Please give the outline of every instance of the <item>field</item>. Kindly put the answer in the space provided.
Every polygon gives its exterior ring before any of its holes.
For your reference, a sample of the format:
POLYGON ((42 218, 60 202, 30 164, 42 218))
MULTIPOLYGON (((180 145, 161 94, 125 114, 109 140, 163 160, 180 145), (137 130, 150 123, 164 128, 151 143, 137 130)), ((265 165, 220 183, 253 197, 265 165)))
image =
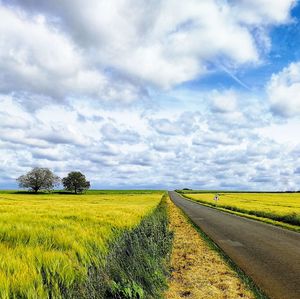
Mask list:
POLYGON ((184 194, 185 197, 192 199, 196 201, 230 210, 266 218, 273 220, 278 221, 296 226, 300 226, 300 193, 219 193, 220 197, 219 201, 216 203, 213 199, 216 193, 198 193, 185 191, 184 194))
POLYGON ((84 286, 88 280, 91 270, 105 267, 106 259, 116 241, 120 239, 124 232, 134 231, 143 220, 153 213, 161 201, 163 192, 135 192, 131 193, 121 192, 103 192, 85 195, 39 194, 41 195, 0 193, 0 298, 59 298, 68 293, 69 289, 75 290, 74 286, 78 288, 84 286))

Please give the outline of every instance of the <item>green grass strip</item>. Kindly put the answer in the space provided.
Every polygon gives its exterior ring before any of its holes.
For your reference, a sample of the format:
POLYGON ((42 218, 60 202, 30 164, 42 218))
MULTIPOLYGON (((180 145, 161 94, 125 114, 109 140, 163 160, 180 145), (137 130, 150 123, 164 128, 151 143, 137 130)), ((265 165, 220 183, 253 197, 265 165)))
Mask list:
POLYGON ((80 284, 74 287, 73 290, 66 290, 64 298, 72 298, 129 299, 158 299, 163 298, 163 292, 167 287, 167 278, 169 275, 169 264, 173 239, 173 233, 169 231, 169 221, 167 212, 166 193, 156 209, 149 215, 144 218, 138 226, 130 230, 124 232, 116 241, 111 244, 108 256, 107 256, 104 267, 91 266, 89 270, 88 280, 84 284, 80 284))

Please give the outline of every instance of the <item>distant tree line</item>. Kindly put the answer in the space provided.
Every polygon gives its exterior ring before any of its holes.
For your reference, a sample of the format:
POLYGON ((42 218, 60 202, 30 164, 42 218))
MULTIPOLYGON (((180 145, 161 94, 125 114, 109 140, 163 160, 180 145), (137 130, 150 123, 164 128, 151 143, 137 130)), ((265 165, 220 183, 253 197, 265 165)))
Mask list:
POLYGON ((74 192, 75 194, 82 193, 90 188, 90 182, 86 180, 85 175, 78 171, 74 171, 70 172, 67 176, 61 179, 56 175, 48 168, 36 168, 38 167, 32 169, 32 170, 25 174, 20 176, 17 180, 20 188, 25 188, 31 191, 36 193, 41 190, 45 190, 50 191, 57 187, 62 183, 63 186, 66 191, 74 192))

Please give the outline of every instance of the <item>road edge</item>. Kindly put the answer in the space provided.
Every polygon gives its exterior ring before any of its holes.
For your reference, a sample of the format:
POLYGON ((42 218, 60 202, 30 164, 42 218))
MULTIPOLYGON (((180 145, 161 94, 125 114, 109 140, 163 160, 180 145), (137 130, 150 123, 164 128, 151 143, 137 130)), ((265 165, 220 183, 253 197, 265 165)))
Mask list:
POLYGON ((204 202, 193 199, 189 197, 184 194, 179 193, 175 191, 174 192, 183 198, 192 202, 208 207, 224 212, 238 216, 258 221, 271 225, 275 226, 295 232, 300 233, 300 227, 295 226, 287 223, 281 222, 267 218, 261 217, 256 216, 245 213, 243 213, 224 208, 223 208, 208 204, 204 202))
MULTIPOLYGON (((256 299, 270 299, 262 289, 255 283, 251 277, 246 274, 244 270, 242 270, 224 251, 205 233, 187 214, 183 211, 184 210, 175 204, 174 200, 173 202, 179 209, 183 215, 191 225, 198 233, 202 239, 206 242, 209 248, 217 252, 224 261, 232 270, 236 272, 238 276, 243 282, 250 291, 252 291, 256 299)), ((187 200, 198 203, 194 201, 181 195, 181 194, 173 191, 178 195, 187 200)), ((170 199, 172 200, 170 194, 168 194, 170 199)), ((209 205, 206 206, 210 207, 209 205)))

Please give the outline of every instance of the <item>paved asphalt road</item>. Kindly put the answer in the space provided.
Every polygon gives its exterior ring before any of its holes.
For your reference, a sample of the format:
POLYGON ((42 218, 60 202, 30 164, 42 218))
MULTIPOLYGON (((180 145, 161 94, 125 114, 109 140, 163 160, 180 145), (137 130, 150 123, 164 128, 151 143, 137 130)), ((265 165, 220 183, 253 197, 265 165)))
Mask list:
POLYGON ((196 224, 242 269, 254 280, 256 284, 262 288, 270 298, 279 299, 300 299, 300 233, 293 232, 257 221, 237 216, 198 204, 185 199, 175 192, 168 192, 174 203, 184 211, 192 220, 196 224))

